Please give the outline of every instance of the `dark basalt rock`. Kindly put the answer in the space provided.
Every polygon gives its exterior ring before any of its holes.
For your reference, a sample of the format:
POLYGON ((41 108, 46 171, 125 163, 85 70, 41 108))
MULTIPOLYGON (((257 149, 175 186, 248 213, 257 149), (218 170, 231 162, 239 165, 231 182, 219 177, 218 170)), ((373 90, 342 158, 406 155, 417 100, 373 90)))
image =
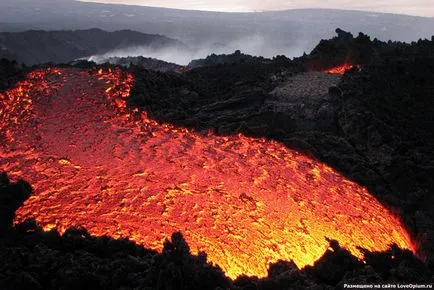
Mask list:
POLYGON ((388 280, 393 281, 422 282, 426 282, 428 277, 431 275, 425 264, 414 256, 409 250, 403 250, 394 245, 392 245, 388 251, 382 252, 364 252, 366 263, 373 267, 373 269, 383 277, 387 277, 388 280))
POLYGON ((30 185, 24 181, 20 180, 16 183, 11 184, 8 178, 5 173, 0 173, 0 236, 5 235, 12 229, 13 221, 15 215, 15 211, 23 204, 25 200, 29 198, 32 190, 30 185))
POLYGON ((324 255, 317 261, 314 264, 313 268, 307 267, 310 272, 319 280, 333 286, 339 283, 343 278, 347 272, 355 270, 361 268, 363 264, 348 251, 340 247, 339 242, 332 240, 328 242, 330 242, 330 249, 326 251, 324 255))
POLYGON ((11 61, 7 59, 3 58, 1 59, 0 60, 0 93, 4 92, 5 90, 14 86, 16 82, 22 79, 24 79, 25 75, 25 71, 20 67, 16 61, 11 61))
POLYGON ((328 40, 321 40, 318 45, 314 48, 310 54, 294 59, 294 62, 300 64, 307 70, 312 71, 319 71, 344 64, 356 64, 364 66, 372 64, 377 64, 382 63, 386 64, 400 60, 424 58, 432 58, 434 54, 432 41, 426 39, 411 43, 394 42, 390 41, 386 43, 375 39, 371 40, 369 36, 362 33, 360 33, 355 37, 350 33, 344 31, 338 28, 336 30, 337 36, 328 40))
POLYGON ((112 65, 117 65, 128 68, 133 65, 135 66, 139 66, 143 68, 148 70, 152 70, 162 72, 181 72, 186 69, 185 67, 172 63, 167 62, 153 58, 151 58, 140 56, 134 57, 112 57, 102 58, 98 60, 98 63, 108 63, 112 65))
MULTIPOLYGON (((282 63, 290 63, 290 59, 289 59, 282 55, 278 55, 272 59, 268 59, 263 57, 258 57, 241 53, 241 50, 237 50, 231 54, 222 54, 220 55, 212 54, 208 56, 204 59, 196 59, 191 61, 188 65, 189 68, 212 67, 214 66, 231 65, 247 63, 265 64, 269 64, 277 60, 282 63)), ((276 79, 280 76, 276 75, 271 76, 276 79)))
POLYGON ((357 179, 362 181, 386 203, 395 208, 399 208, 406 224, 416 239, 420 241, 420 250, 429 262, 432 258, 432 244, 426 242, 431 239, 434 216, 432 211, 433 197, 430 188, 434 188, 434 184, 431 177, 434 173, 433 168, 434 152, 431 147, 434 142, 433 128, 434 124, 430 116, 434 107, 432 96, 434 91, 431 87, 429 80, 434 79, 434 57, 427 57, 423 59, 413 59, 403 60, 401 56, 397 62, 367 66, 361 71, 352 71, 345 75, 341 84, 343 95, 340 102, 341 107, 337 114, 342 136, 352 144, 369 162, 371 167, 386 187, 378 187, 362 173, 357 179), (425 239, 419 240, 423 235, 425 239))
POLYGON ((33 289, 38 290, 43 289, 38 280, 29 273, 25 271, 20 271, 18 272, 10 273, 4 282, 3 286, 4 285, 8 287, 7 289, 10 290, 33 289))

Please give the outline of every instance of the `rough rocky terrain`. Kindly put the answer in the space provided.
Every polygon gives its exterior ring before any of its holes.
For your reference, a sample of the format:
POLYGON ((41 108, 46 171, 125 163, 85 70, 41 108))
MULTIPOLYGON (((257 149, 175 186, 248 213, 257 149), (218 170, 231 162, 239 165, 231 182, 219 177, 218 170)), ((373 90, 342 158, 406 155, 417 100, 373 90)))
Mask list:
POLYGON ((264 101, 264 103, 260 110, 262 112, 284 113, 290 115, 293 119, 297 120, 296 130, 303 131, 303 130, 334 131, 336 127, 333 111, 333 96, 329 93, 329 89, 338 85, 342 76, 338 74, 334 74, 319 72, 304 72, 285 77, 279 85, 271 91, 269 96, 264 101))

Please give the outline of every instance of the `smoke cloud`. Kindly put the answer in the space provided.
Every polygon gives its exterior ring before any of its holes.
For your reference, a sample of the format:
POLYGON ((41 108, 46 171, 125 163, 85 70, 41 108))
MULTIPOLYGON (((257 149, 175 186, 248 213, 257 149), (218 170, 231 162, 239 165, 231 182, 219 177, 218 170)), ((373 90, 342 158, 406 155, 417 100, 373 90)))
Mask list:
POLYGON ((181 65, 186 65, 194 59, 204 58, 212 54, 230 54, 237 50, 249 55, 260 56, 271 58, 277 55, 284 55, 288 57, 294 57, 302 55, 302 53, 311 49, 306 41, 295 43, 290 47, 282 45, 275 46, 270 44, 270 41, 262 35, 259 34, 237 39, 224 44, 208 42, 201 44, 194 48, 186 49, 171 46, 160 49, 155 49, 145 46, 114 50, 104 54, 91 56, 87 60, 102 63, 111 57, 131 57, 140 56, 153 58, 181 65))

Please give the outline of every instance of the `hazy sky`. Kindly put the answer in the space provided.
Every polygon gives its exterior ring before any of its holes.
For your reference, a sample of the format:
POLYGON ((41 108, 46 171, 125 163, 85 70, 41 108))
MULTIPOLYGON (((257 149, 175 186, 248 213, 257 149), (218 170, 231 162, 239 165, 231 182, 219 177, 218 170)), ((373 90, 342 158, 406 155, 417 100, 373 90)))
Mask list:
POLYGON ((81 0, 88 2, 120 3, 123 4, 134 4, 148 6, 162 7, 186 9, 235 12, 242 11, 242 12, 304 8, 327 8, 350 9, 405 14, 434 17, 434 0, 356 0, 330 0, 328 1, 320 0, 229 0, 212 1, 210 0, 197 1, 193 0, 182 1, 178 0, 81 0))

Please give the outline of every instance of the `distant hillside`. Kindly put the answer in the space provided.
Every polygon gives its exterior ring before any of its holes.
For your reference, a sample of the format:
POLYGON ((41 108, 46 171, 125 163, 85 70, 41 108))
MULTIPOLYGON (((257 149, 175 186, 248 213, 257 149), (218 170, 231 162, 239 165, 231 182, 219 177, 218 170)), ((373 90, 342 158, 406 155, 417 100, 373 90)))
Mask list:
POLYGON ((338 27, 355 35, 361 32, 383 41, 389 40, 411 42, 423 38, 430 39, 434 31, 434 18, 419 17, 382 13, 325 9, 304 9, 255 13, 225 13, 181 10, 128 5, 89 3, 70 0, 1 0, 0 5, 0 31, 14 31, 26 29, 56 30, 85 29, 96 27, 108 31, 123 29, 129 29, 145 33, 159 34, 182 41, 196 50, 187 56, 176 52, 159 55, 143 55, 185 65, 193 59, 202 58, 212 53, 227 54, 239 50, 247 54, 268 57, 279 55, 294 57, 310 52, 316 45, 318 39, 327 39, 333 36, 333 31, 338 27))
POLYGON ((31 65, 50 62, 57 63, 66 63, 74 60, 78 58, 88 57, 97 54, 103 54, 115 50, 120 50, 132 47, 146 47, 152 50, 156 50, 167 47, 186 47, 181 42, 159 35, 153 35, 127 30, 108 32, 98 29, 90 29, 86 30, 64 31, 38 31, 34 30, 14 33, 4 32, 0 33, 0 58, 4 58, 13 59, 20 63, 31 65))

